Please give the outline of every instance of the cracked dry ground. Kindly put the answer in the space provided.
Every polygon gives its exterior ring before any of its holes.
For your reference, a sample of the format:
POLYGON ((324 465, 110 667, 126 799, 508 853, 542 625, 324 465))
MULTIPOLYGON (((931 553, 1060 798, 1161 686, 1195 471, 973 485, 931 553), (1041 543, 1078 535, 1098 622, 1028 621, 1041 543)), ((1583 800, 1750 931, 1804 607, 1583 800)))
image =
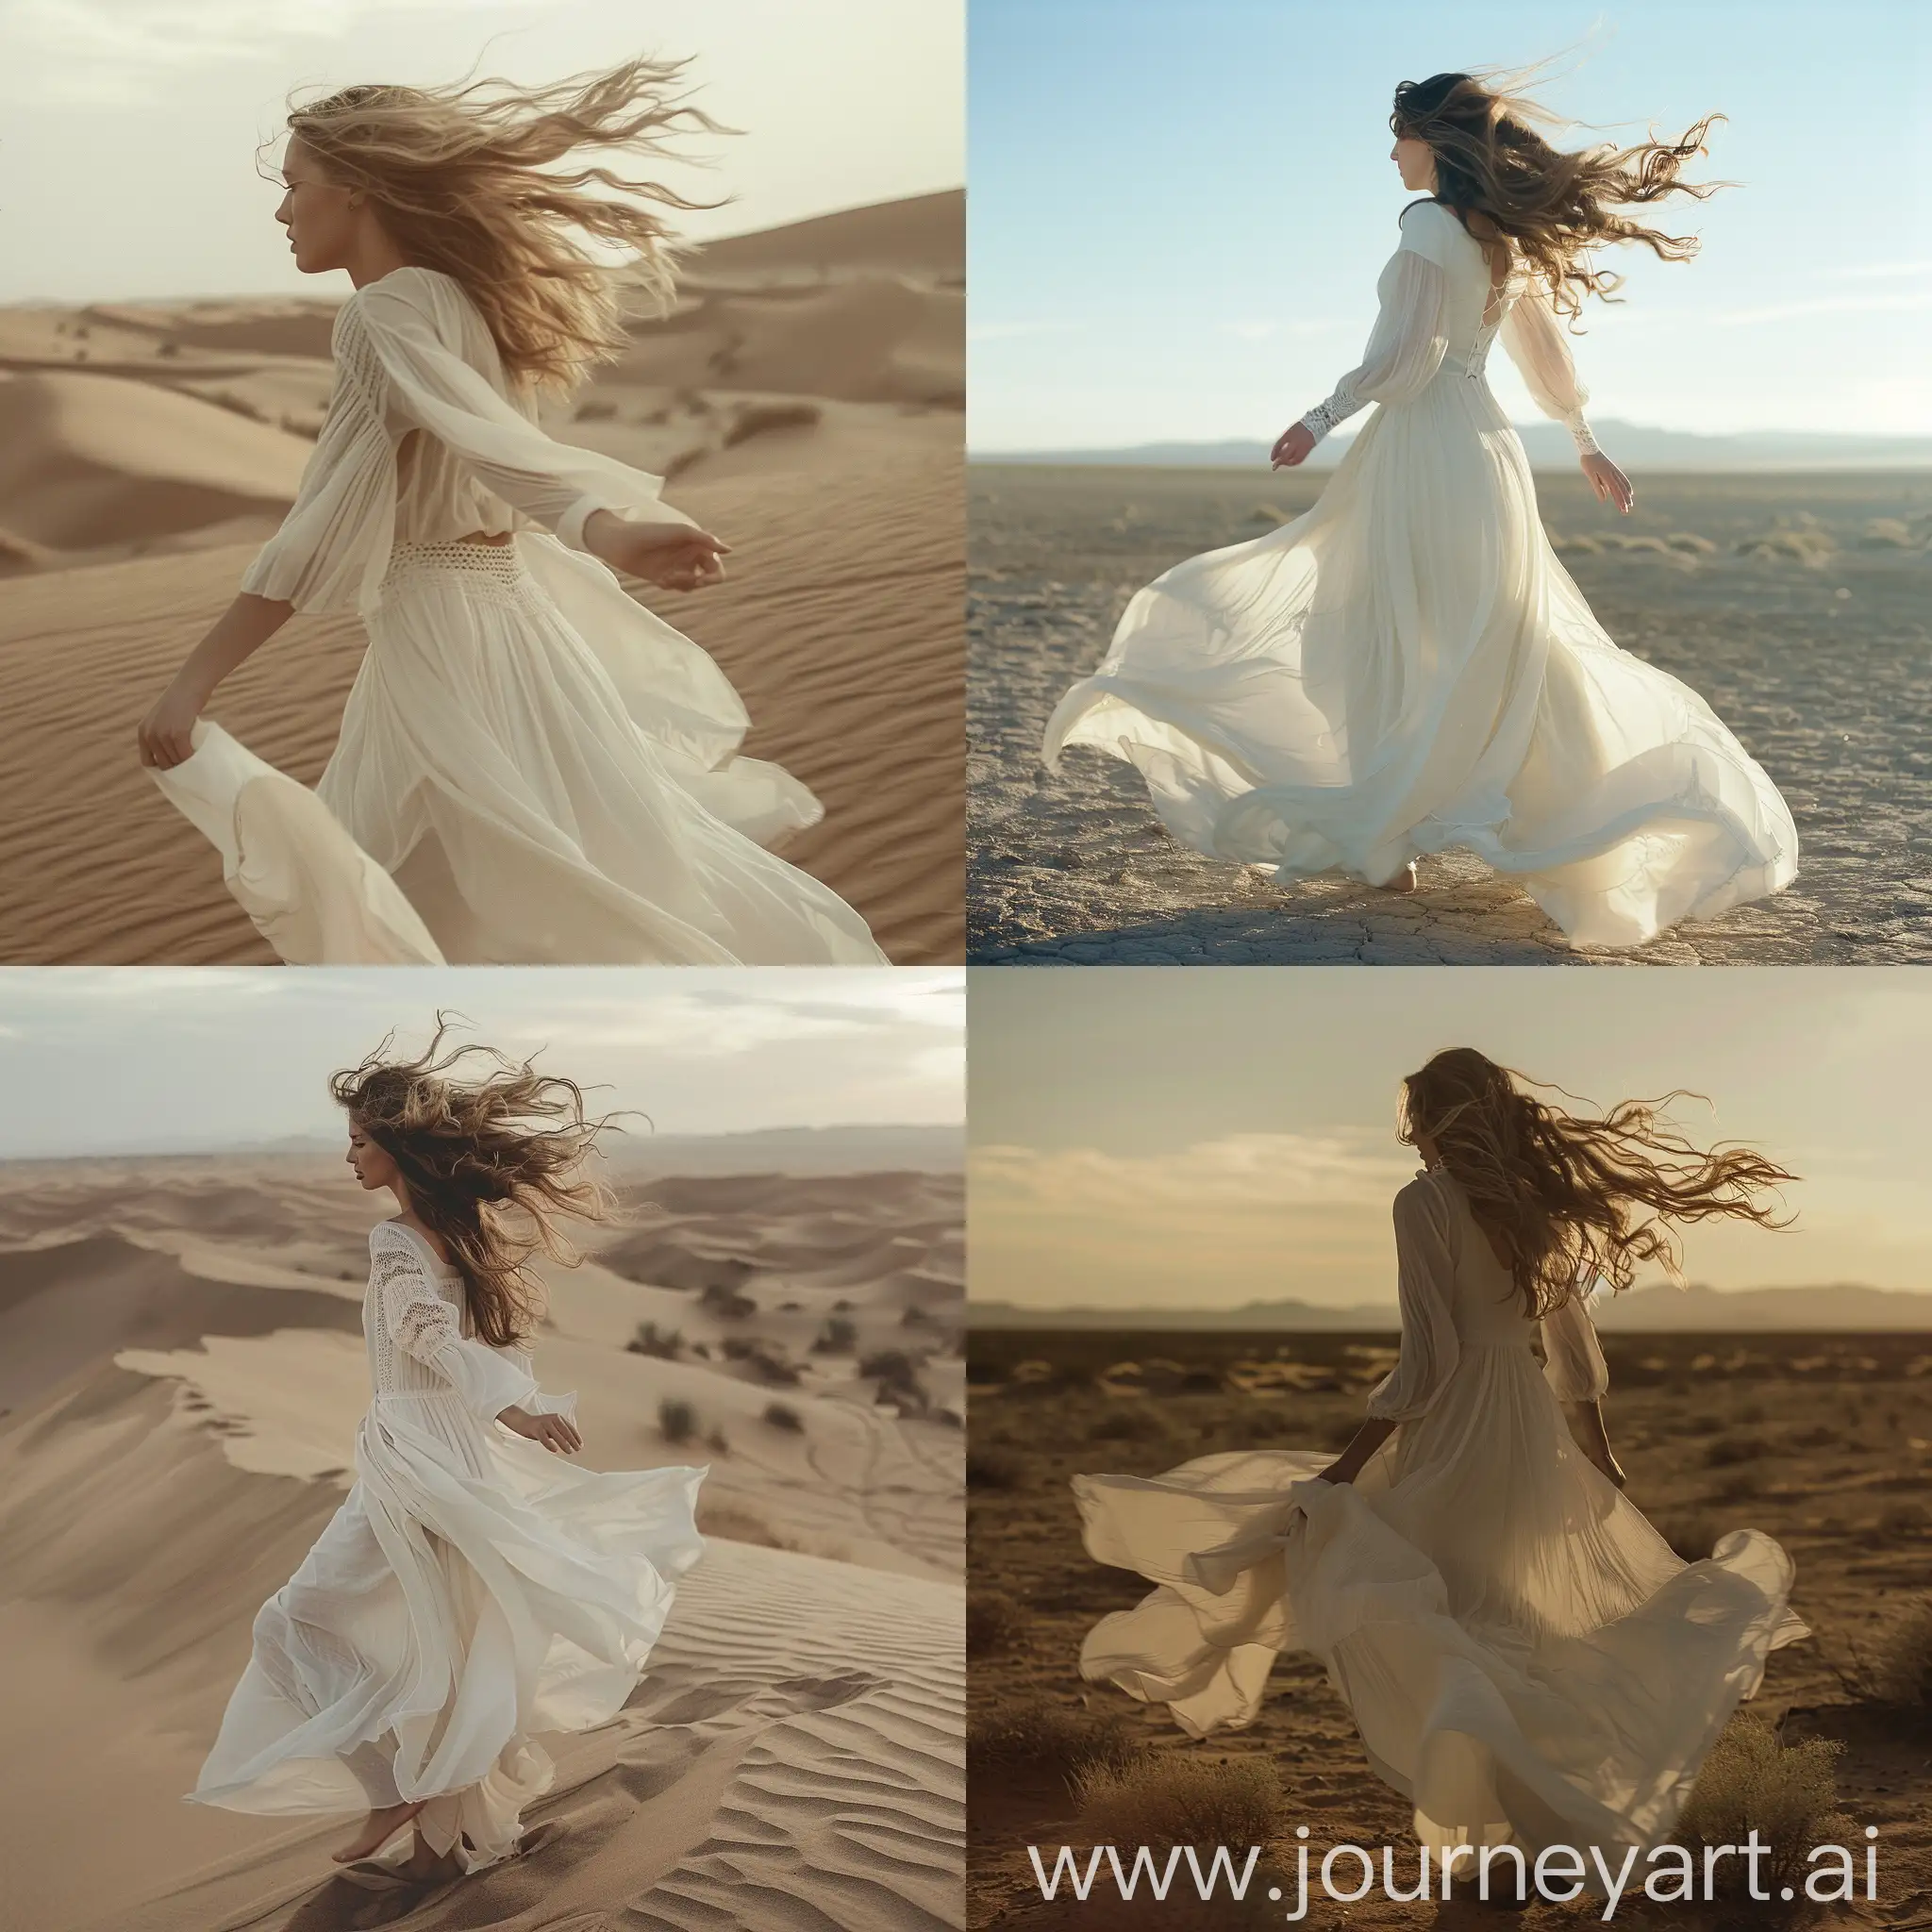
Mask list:
MULTIPOLYGON (((1364 1395, 1394 1358, 1393 1335, 980 1331, 969 1338, 969 1926, 1009 1932, 1217 1932, 1283 1924, 1294 1902, 1295 1827, 1308 1826, 1312 1872, 1329 1845, 1391 1846, 1397 1888, 1413 1889, 1417 1859, 1408 1805, 1372 1773, 1348 1710, 1307 1654, 1277 1657, 1257 1721, 1248 1729, 1191 1742, 1161 1708, 1079 1678, 1079 1644, 1099 1618, 1136 1604, 1150 1586, 1088 1557, 1069 1478, 1076 1473, 1153 1476, 1191 1457, 1245 1447, 1340 1449, 1360 1420, 1364 1395), (1016 1721, 1039 1737, 1044 1713, 1077 1725, 1117 1724, 1121 1741, 1179 1756, 1265 1758, 1278 1772, 1284 1803, 1243 1908, 1223 1895, 1205 1912, 1184 1874, 1165 1905, 1122 1907, 1105 1876, 1085 1906, 1042 1900, 1024 1848, 1089 1847, 1069 1786, 1069 1757, 1010 1749, 1016 1721), (1279 1906, 1263 1902, 1271 1881, 1287 1888, 1279 1906)), ((1772 1653, 1753 1710, 1779 1722, 1784 1742, 1834 1741, 1837 1805, 1851 1822, 1833 1843, 1879 1828, 1878 1896, 1795 1918, 1769 1904, 1725 1920, 1710 1907, 1624 1898, 1612 1922, 1639 1932, 1902 1932, 1932 1924, 1932 1720, 1866 1697, 1857 1679, 1899 1612, 1932 1594, 1932 1514, 1924 1499, 1932 1439, 1932 1338, 1922 1335, 1749 1336, 1606 1335, 1610 1379, 1605 1417, 1633 1500, 1688 1560, 1730 1528, 1758 1527, 1781 1543, 1796 1565, 1792 1603, 1813 1635, 1772 1653)), ((1357 1905, 1311 1898, 1306 1924, 1375 1932, 1461 1932, 1514 1924, 1529 1932, 1579 1932, 1601 1922, 1602 1903, 1544 1901, 1507 1913, 1464 1898, 1399 1904, 1379 1895, 1357 1905)), ((1360 1871, 1344 1861, 1335 1883, 1350 1889, 1360 1871)))
POLYGON ((1024 965, 1304 963, 1482 964, 1907 963, 1932 960, 1932 479, 1921 473, 1640 476, 1635 512, 1622 520, 1591 498, 1579 475, 1539 476, 1543 512, 1564 561, 1613 638, 1700 691, 1768 771, 1792 808, 1801 843, 1798 879, 1785 893, 1623 953, 1574 949, 1529 898, 1465 854, 1424 859, 1420 892, 1405 897, 1330 876, 1280 890, 1257 874, 1204 858, 1174 842, 1151 812, 1136 772, 1089 748, 1072 750, 1056 776, 1038 758, 1041 729, 1061 691, 1095 666, 1132 591, 1187 555, 1252 538, 1312 504, 1324 478, 1230 471, 975 466, 971 486, 969 958, 1024 965))

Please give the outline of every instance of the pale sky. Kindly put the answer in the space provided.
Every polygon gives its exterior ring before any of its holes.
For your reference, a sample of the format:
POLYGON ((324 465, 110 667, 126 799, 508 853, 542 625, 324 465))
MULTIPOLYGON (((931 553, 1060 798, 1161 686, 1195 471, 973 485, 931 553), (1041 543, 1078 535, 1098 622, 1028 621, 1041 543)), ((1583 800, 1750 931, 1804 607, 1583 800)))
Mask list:
POLYGON ((1712 1101, 1680 1103, 1674 1117, 1694 1141, 1744 1140, 1804 1177, 1785 1192, 1798 1226, 1779 1235, 1721 1222, 1685 1231, 1688 1274, 1720 1290, 1855 1283, 1932 1292, 1931 974, 1921 969, 1840 970, 1745 968, 1630 973, 1350 968, 1274 970, 1100 969, 1064 974, 990 968, 971 974, 970 1254, 972 1297, 1040 1307, 1225 1307, 1284 1297, 1329 1307, 1395 1299, 1390 1201, 1421 1162, 1392 1137, 1399 1081, 1439 1049, 1464 1044, 1600 1106, 1690 1088, 1712 1101))
POLYGON ((963 969, 387 969, 67 968, 0 971, 0 1158, 240 1145, 340 1130, 325 1082, 333 1070, 358 1062, 393 1027, 399 1047, 412 1053, 427 1042, 439 1007, 469 1020, 456 1037, 482 1041, 578 1080, 598 1110, 641 1109, 662 1134, 708 1134, 773 1127, 960 1123, 963 1104, 963 969))
MULTIPOLYGON (((1398 80, 1566 57, 1545 103, 1582 123, 1560 145, 1679 132, 1707 110, 1724 111, 1705 176, 1740 182, 1709 201, 1666 203, 1660 226, 1703 234, 1703 255, 1682 267, 1618 248, 1605 259, 1629 275, 1623 307, 1591 303, 1586 335, 1572 344, 1596 416, 1689 430, 1932 431, 1932 225, 1924 181, 1932 142, 1932 8, 1912 0, 973 0, 970 24, 970 447, 979 452, 1274 437, 1358 362, 1406 193, 1389 158, 1391 94, 1398 80)), ((1496 391, 1518 421, 1536 413, 1504 355, 1491 360, 1496 391)))
POLYGON ((957 187, 963 181, 963 0, 0 0, 0 301, 79 301, 294 291, 346 293, 345 277, 299 275, 272 216, 280 192, 256 175, 256 146, 284 129, 287 95, 370 81, 425 83, 477 74, 541 82, 642 54, 695 58, 690 75, 707 112, 742 134, 704 141, 718 167, 666 175, 694 198, 737 197, 728 208, 677 219, 691 238, 743 232, 848 207, 957 187))

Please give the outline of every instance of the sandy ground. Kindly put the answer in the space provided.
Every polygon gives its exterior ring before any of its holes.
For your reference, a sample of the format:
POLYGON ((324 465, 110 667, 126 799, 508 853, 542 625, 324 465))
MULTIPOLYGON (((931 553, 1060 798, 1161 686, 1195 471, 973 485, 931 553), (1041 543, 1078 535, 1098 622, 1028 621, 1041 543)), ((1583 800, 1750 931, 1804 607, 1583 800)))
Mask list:
MULTIPOLYGON (((1105 1726, 1161 1753, 1271 1760, 1284 1788, 1279 1833, 1265 1856, 1291 1874, 1295 1827, 1308 1825, 1314 1862, 1336 1842, 1396 1846, 1398 1885, 1415 1882, 1409 1807, 1371 1772, 1350 1716, 1316 1661, 1304 1654, 1278 1658, 1259 1720, 1248 1730, 1191 1743, 1161 1709, 1079 1679, 1078 1644, 1097 1618, 1138 1602, 1148 1586, 1087 1557, 1068 1478, 1077 1472, 1152 1475, 1195 1456, 1254 1445, 1341 1447, 1361 1419, 1363 1394, 1394 1360, 1394 1335, 1111 1335, 974 1331, 969 1344, 972 1441, 968 1542, 972 1739, 982 1741, 1017 1712, 1035 1722, 1043 1708, 1105 1726)), ((1891 1617, 1932 1589, 1932 1522, 1924 1498, 1932 1435, 1932 1357, 1924 1336, 1671 1336, 1606 1337, 1611 1381, 1605 1418, 1633 1499, 1684 1555, 1731 1527, 1758 1526, 1778 1540, 1796 1561, 1795 1606, 1815 1636, 1773 1653, 1754 1708, 1781 1719, 1784 1740, 1838 1740, 1837 1800, 1857 1827, 1880 1828, 1878 1900, 1825 1909, 1811 1924, 1907 1927, 1932 1918, 1932 1762, 1923 1719, 1861 1698, 1846 1680, 1891 1617)), ((1085 1845, 1063 1760, 990 1759, 972 1743, 969 1924, 979 1927, 1145 1925, 1170 1932, 1281 1923, 1285 1906, 1241 1914, 1224 1897, 1207 1917, 1175 1899, 1159 1910, 1043 1903, 1024 1846, 1085 1845)), ((1316 1895, 1307 1922, 1375 1932, 1516 1924, 1548 1929, 1599 1924, 1601 1907, 1538 1901, 1519 1915, 1372 1898, 1344 1908, 1316 1895)), ((1708 1926, 1704 1910, 1624 1899, 1614 1922, 1656 1928, 1708 1926)), ((1785 1924, 1775 1907, 1745 1907, 1743 1924, 1785 1924)), ((1358 1868, 1344 1862, 1336 1883, 1354 1885, 1358 1868)))
POLYGON ((1097 665, 1129 595, 1170 565, 1196 552, 1250 539, 1312 504, 1324 479, 1217 471, 974 466, 969 488, 969 958, 1014 964, 1442 963, 1483 964, 1907 963, 1932 959, 1932 479, 1913 473, 1637 477, 1638 507, 1626 520, 1594 503, 1578 475, 1539 475, 1544 515, 1562 558, 1613 638, 1697 688, 1766 768, 1791 806, 1801 843, 1799 876, 1786 893, 1622 954, 1574 949, 1527 897, 1466 855, 1424 860, 1420 893, 1406 897, 1330 877, 1288 889, 1179 847, 1157 822, 1133 768, 1085 747, 1070 751, 1057 778, 1040 764, 1040 735, 1063 690, 1097 665))
MULTIPOLYGON (((713 655, 740 689, 754 721, 746 751, 785 763, 820 794, 826 817, 785 850, 860 909, 895 962, 962 958, 963 204, 957 192, 886 205, 722 242, 692 257, 675 315, 636 326, 634 349, 549 419, 551 431, 670 477, 669 497, 734 545, 730 580, 694 598, 632 587, 713 655)), ((18 750, 0 777, 0 808, 16 832, 0 862, 0 899, 12 909, 0 959, 24 962, 244 962, 273 958, 224 890, 213 857, 137 767, 133 728, 180 660, 234 594, 241 572, 291 499, 329 394, 332 299, 0 308, 0 666, 18 750)), ((208 711, 258 753, 307 783, 320 775, 365 642, 358 622, 298 618, 222 690, 208 711)))
POLYGON ((552 1276, 552 1316, 535 1349, 544 1387, 579 1391, 585 1463, 601 1469, 708 1462, 698 1519, 708 1541, 629 1706, 607 1727, 550 1741, 558 1783, 528 1816, 552 1831, 530 1856, 436 1892, 377 1898, 330 1873, 343 1820, 258 1819, 183 1804, 248 1652, 254 1611, 291 1573, 350 1484, 353 1432, 368 1401, 359 1314, 372 1202, 320 1160, 39 1163, 0 1171, 0 1709, 9 1738, 37 1740, 0 1769, 0 1846, 10 1926, 171 1932, 367 1925, 670 1928, 841 1926, 889 1932, 962 1923, 963 1809, 961 1195, 956 1174, 720 1174, 625 1180, 625 1224, 598 1231, 591 1260, 552 1276))

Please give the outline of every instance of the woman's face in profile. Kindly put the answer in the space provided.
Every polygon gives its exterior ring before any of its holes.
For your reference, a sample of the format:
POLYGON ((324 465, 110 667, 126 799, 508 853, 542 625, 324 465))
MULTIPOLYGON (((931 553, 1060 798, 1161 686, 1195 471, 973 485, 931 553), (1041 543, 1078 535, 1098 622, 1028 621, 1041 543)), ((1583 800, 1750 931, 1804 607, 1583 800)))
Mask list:
POLYGON ((287 190, 275 217, 286 228, 297 269, 306 274, 325 273, 346 266, 358 225, 356 214, 349 206, 350 190, 331 180, 320 160, 293 135, 286 146, 281 175, 287 190))
POLYGON ((349 1131, 349 1143, 345 1158, 355 1174, 359 1185, 366 1191, 376 1191, 391 1185, 400 1172, 393 1158, 365 1134, 358 1124, 352 1121, 349 1131))
POLYGON ((1432 192, 1436 184, 1436 171, 1433 154, 1427 143, 1412 136, 1401 136, 1396 139, 1390 155, 1397 165, 1404 187, 1412 192, 1432 192))

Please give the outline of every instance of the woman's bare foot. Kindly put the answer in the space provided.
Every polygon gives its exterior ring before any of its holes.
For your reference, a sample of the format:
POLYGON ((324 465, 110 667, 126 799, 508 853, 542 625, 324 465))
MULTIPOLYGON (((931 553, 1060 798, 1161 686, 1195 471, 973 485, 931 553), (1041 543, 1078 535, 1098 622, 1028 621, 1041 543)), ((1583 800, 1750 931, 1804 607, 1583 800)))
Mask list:
POLYGON ((426 1801, 418 1801, 370 1811, 361 1830, 351 1843, 330 1854, 335 1862, 348 1864, 372 1857, 400 1829, 417 1816, 426 1801))
POLYGON ((1385 889, 1400 893, 1411 893, 1419 890, 1419 877, 1416 862, 1411 859, 1403 870, 1392 876, 1386 884, 1385 889))

